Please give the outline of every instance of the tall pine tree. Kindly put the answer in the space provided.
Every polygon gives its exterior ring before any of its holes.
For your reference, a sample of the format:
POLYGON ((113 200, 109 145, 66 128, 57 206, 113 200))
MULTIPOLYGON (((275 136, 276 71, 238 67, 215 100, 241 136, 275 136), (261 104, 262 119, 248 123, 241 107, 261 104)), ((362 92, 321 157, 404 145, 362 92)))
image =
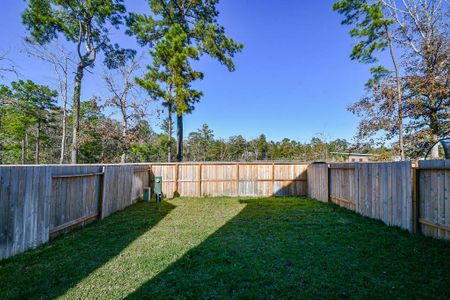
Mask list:
MULTIPOLYGON (((167 39, 167 32, 175 30, 181 34, 185 34, 186 40, 183 46, 187 48, 191 47, 195 48, 199 56, 206 54, 224 64, 230 71, 234 71, 235 67, 232 59, 237 52, 241 51, 243 46, 232 39, 226 36, 224 28, 219 25, 217 18, 219 14, 217 8, 218 0, 203 0, 199 1, 181 0, 147 0, 152 12, 151 14, 140 14, 134 13, 129 16, 127 22, 129 26, 128 33, 136 36, 141 45, 147 45, 153 49, 157 46, 159 41, 167 39)), ((183 115, 191 112, 194 107, 192 101, 187 101, 193 98, 186 93, 188 83, 196 79, 188 76, 189 72, 185 72, 183 80, 186 81, 179 86, 185 86, 172 91, 179 100, 174 102, 175 108, 177 115, 177 160, 181 161, 183 157, 183 115)), ((197 93, 197 99, 201 95, 197 93)))

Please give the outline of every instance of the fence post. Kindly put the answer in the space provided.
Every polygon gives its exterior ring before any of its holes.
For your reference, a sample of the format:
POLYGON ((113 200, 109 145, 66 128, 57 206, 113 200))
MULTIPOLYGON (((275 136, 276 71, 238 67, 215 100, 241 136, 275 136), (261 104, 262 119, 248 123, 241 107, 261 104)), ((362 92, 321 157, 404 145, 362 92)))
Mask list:
POLYGON ((175 180, 174 193, 174 197, 177 197, 179 195, 178 190, 179 173, 179 164, 176 164, 175 167, 175 180))
POLYGON ((327 202, 331 202, 331 171, 330 164, 326 164, 327 170, 327 202))
POLYGON ((274 196, 275 188, 274 189, 275 177, 275 163, 272 163, 272 168, 271 183, 271 195, 274 196))
POLYGON ((355 200, 354 198, 355 204, 355 212, 357 212, 359 213, 360 193, 360 183, 359 185, 360 179, 360 165, 359 163, 355 163, 354 166, 354 179, 355 189, 354 194, 355 200))
POLYGON ((105 193, 104 195, 105 185, 104 187, 106 180, 105 182, 106 171, 107 169, 104 165, 102 168, 102 175, 100 176, 99 193, 99 219, 103 219, 104 217, 103 215, 105 199, 105 193))
POLYGON ((413 162, 411 165, 412 190, 412 212, 413 216, 412 220, 413 224, 412 225, 413 233, 419 233, 418 212, 419 189, 419 173, 420 171, 418 167, 418 162, 413 162))
POLYGON ((240 194, 239 189, 239 163, 236 163, 236 169, 237 167, 236 174, 236 186, 237 196, 241 195, 240 194))
POLYGON ((198 188, 197 186, 199 197, 202 197, 202 163, 199 163, 198 170, 198 176, 197 174, 198 180, 198 188))
POLYGON ((150 163, 148 170, 148 184, 147 186, 152 188, 153 190, 152 183, 152 177, 153 173, 152 166, 150 163))

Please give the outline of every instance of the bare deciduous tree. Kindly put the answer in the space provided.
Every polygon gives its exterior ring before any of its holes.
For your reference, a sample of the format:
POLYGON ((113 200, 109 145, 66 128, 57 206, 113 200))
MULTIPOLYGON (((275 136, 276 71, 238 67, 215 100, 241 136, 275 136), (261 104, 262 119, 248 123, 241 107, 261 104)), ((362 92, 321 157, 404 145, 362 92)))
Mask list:
POLYGON ((0 54, 0 78, 4 78, 5 74, 8 73, 12 73, 16 75, 17 76, 18 74, 14 61, 9 58, 8 55, 8 51, 1 51, 0 54))
MULTIPOLYGON (((394 135, 399 135, 399 146, 402 159, 405 159, 403 145, 407 143, 411 154, 417 156, 417 151, 413 154, 414 142, 434 144, 445 132, 444 128, 448 125, 449 106, 448 102, 449 54, 449 2, 444 0, 380 0, 351 1, 343 0, 335 3, 334 8, 346 17, 342 23, 355 25, 349 33, 360 42, 353 49, 351 58, 370 63, 376 62, 376 58, 371 54, 376 50, 388 50, 392 60, 394 72, 392 73, 380 66, 371 69, 375 77, 368 81, 369 95, 353 105, 348 109, 363 118, 359 128, 359 137, 370 138, 380 131, 384 133, 380 136, 384 141, 393 139, 394 135)), ((436 146, 433 157, 438 155, 436 146)))
MULTIPOLYGON (((438 0, 404 0, 400 1, 390 0, 382 0, 397 28, 393 38, 405 51, 401 61, 405 71, 404 75, 407 92, 407 106, 409 118, 412 120, 407 129, 410 139, 418 139, 433 144, 444 134, 449 134, 444 129, 449 125, 447 121, 449 113, 449 81, 449 58, 450 54, 449 29, 450 6, 448 1, 438 0)), ((431 157, 438 157, 438 147, 434 147, 431 157)))
POLYGON ((106 105, 115 109, 120 117, 122 127, 121 130, 121 135, 119 139, 122 146, 121 162, 125 164, 127 155, 134 138, 134 129, 139 121, 147 114, 147 107, 149 103, 148 99, 143 99, 141 93, 139 91, 138 86, 135 82, 135 78, 140 68, 139 59, 133 58, 124 65, 120 67, 115 71, 110 71, 105 73, 104 78, 110 96, 106 101, 106 105))
POLYGON ((66 150, 67 128, 67 111, 69 95, 68 94, 69 87, 68 78, 69 73, 73 70, 75 65, 72 53, 68 50, 60 43, 55 42, 49 45, 42 45, 30 43, 26 44, 26 52, 30 55, 49 63, 53 68, 56 76, 59 94, 62 102, 62 129, 59 164, 63 164, 66 150))

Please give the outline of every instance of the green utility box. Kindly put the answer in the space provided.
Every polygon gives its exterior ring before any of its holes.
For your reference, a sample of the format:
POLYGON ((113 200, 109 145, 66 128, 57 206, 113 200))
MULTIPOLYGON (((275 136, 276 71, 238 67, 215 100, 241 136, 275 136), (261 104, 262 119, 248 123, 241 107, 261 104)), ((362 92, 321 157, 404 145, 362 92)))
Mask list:
POLYGON ((158 176, 154 178, 154 193, 158 195, 162 195, 162 177, 160 176, 158 176))
POLYGON ((143 197, 144 201, 148 201, 146 202, 150 201, 151 197, 151 188, 149 187, 145 187, 144 189, 144 193, 143 197))
POLYGON ((158 176, 154 178, 154 192, 156 196, 156 201, 159 203, 161 201, 162 195, 162 177, 160 176, 158 176))

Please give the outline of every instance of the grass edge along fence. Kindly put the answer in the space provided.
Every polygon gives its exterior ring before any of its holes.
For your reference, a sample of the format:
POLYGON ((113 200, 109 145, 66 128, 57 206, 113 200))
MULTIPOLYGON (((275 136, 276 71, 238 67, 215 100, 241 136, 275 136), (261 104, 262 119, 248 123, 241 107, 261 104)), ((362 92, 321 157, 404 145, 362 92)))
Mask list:
POLYGON ((378 219, 389 225, 400 227, 414 233, 419 232, 432 237, 450 239, 450 160, 429 160, 413 162, 408 161, 400 162, 374 163, 325 163, 311 164, 308 168, 308 196, 323 202, 331 202, 371 218, 378 219))

